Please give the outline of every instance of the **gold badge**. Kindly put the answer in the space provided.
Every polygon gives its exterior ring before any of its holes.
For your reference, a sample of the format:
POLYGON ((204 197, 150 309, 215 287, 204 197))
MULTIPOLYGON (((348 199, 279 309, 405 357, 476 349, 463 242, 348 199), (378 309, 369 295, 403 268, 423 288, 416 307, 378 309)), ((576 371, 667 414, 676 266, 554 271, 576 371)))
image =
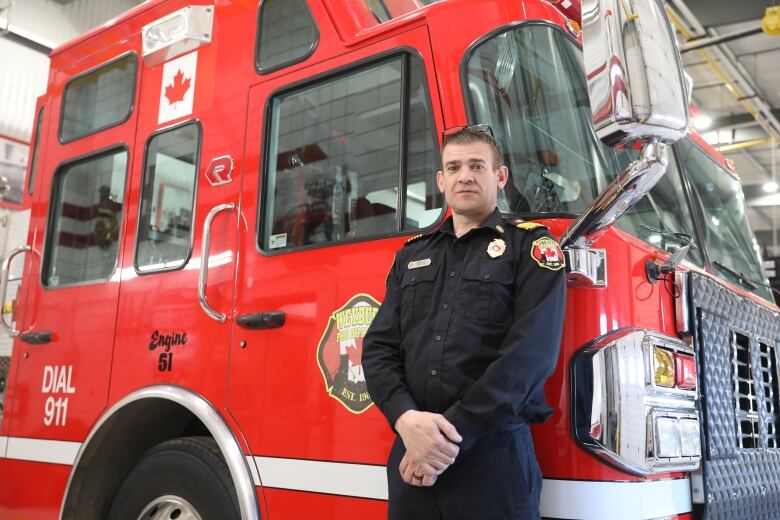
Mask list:
POLYGON ((488 255, 492 258, 496 258, 502 255, 506 249, 506 244, 503 239, 497 238, 492 241, 488 246, 487 251, 488 255))

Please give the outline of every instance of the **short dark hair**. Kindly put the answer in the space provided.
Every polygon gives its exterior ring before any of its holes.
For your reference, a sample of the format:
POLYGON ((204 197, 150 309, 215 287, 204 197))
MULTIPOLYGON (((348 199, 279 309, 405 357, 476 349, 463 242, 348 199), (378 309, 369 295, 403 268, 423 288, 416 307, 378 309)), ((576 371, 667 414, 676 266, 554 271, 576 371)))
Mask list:
POLYGON ((444 149, 448 144, 465 145, 475 142, 482 142, 488 144, 492 151, 494 167, 497 168, 504 165, 502 152, 497 142, 493 136, 489 126, 485 125, 459 127, 450 132, 445 130, 442 140, 442 154, 444 149), (482 129, 479 127, 487 127, 488 131, 482 129))

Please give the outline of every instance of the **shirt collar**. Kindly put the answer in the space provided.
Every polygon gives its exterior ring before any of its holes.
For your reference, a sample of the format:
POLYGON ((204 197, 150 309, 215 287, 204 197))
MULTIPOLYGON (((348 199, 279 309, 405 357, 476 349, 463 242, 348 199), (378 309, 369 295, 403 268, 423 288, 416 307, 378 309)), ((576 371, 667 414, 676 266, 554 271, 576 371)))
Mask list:
MULTIPOLYGON (((490 216, 482 225, 473 229, 489 229, 496 233, 503 236, 505 232, 505 223, 501 214, 497 207, 490 216)), ((440 233, 455 235, 451 214, 440 226, 437 231, 440 233)), ((474 231, 475 230, 471 230, 470 233, 474 231)))

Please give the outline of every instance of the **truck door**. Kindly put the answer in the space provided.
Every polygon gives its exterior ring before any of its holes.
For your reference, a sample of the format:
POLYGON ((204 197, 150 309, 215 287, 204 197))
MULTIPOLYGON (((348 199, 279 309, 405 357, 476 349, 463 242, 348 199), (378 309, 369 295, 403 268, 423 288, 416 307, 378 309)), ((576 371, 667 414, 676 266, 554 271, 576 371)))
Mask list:
POLYGON ((209 45, 159 64, 148 65, 140 96, 140 114, 137 129, 138 152, 132 164, 131 213, 138 216, 127 227, 116 345, 110 401, 114 402, 140 388, 160 384, 173 384, 201 395, 219 408, 224 406, 227 367, 229 324, 233 302, 233 285, 237 222, 238 182, 231 182, 242 150, 247 97, 230 95, 230 85, 221 84, 215 94, 214 80, 227 70, 240 68, 227 53, 217 56, 218 46, 209 45), (234 99, 227 110, 225 99, 234 99))
MULTIPOLYGON (((392 432, 369 399, 360 363, 362 339, 384 295, 384 283, 395 252, 407 237, 435 225, 443 215, 443 203, 434 182, 439 162, 437 130, 442 124, 427 28, 421 25, 385 40, 289 74, 274 77, 250 89, 246 163, 241 202, 240 262, 237 271, 237 314, 231 348, 228 406, 244 433, 256 460, 270 509, 284 502, 288 516, 303 517, 313 510, 312 497, 291 490, 383 499, 384 463, 392 432), (368 485, 318 473, 315 461, 358 462, 356 476, 366 464, 368 485), (313 479, 285 478, 290 473, 311 473, 313 479)), ((316 515, 325 519, 336 512, 318 509, 316 515)), ((381 512, 382 502, 373 502, 373 507, 381 512)))
POLYGON ((10 420, 3 474, 14 476, 3 480, 1 503, 14 503, 20 512, 33 503, 53 508, 45 514, 54 515, 76 454, 96 418, 106 406, 117 310, 123 233, 126 219, 127 180, 137 111, 132 110, 141 74, 138 56, 115 47, 105 49, 67 76, 61 72, 54 78, 43 126, 45 150, 41 150, 37 165, 29 235, 32 251, 26 254, 18 337, 14 346, 15 375, 12 402, 7 415, 10 420))

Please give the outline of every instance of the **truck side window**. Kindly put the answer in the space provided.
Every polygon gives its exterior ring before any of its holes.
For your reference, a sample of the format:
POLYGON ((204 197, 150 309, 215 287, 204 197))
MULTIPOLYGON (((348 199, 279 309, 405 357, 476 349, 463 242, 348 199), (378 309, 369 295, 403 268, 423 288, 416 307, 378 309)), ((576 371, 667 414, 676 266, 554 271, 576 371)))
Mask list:
POLYGON ((75 78, 66 85, 63 97, 61 118, 59 131, 60 139, 63 143, 72 141, 126 121, 132 110, 136 81, 137 57, 133 54, 129 54, 75 78))
POLYGON ((50 287, 59 287, 95 281, 107 280, 113 274, 117 261, 122 215, 128 154, 125 148, 112 150, 63 166, 55 173, 43 265, 43 285, 50 287))
POLYGON ((422 61, 413 55, 402 54, 277 96, 271 102, 270 133, 266 158, 266 207, 262 249, 272 250, 336 242, 426 227, 434 223, 442 212, 443 202, 434 182, 439 160, 432 116, 422 61), (405 215, 399 216, 399 201, 405 205, 405 215))
POLYGON ((183 266, 191 254, 193 209, 199 155, 200 127, 197 123, 188 123, 182 126, 166 130, 151 137, 147 146, 139 219, 135 264, 139 272, 174 269, 183 266))
POLYGON ((44 109, 42 106, 38 113, 35 129, 35 136, 28 180, 28 192, 31 196, 33 193, 36 168, 38 160, 39 147, 41 136, 44 109))
POLYGON ((258 36, 257 40, 256 61, 258 72, 265 74, 289 65, 302 61, 311 55, 316 47, 318 38, 317 26, 308 9, 305 0, 263 0, 258 15, 258 36))

